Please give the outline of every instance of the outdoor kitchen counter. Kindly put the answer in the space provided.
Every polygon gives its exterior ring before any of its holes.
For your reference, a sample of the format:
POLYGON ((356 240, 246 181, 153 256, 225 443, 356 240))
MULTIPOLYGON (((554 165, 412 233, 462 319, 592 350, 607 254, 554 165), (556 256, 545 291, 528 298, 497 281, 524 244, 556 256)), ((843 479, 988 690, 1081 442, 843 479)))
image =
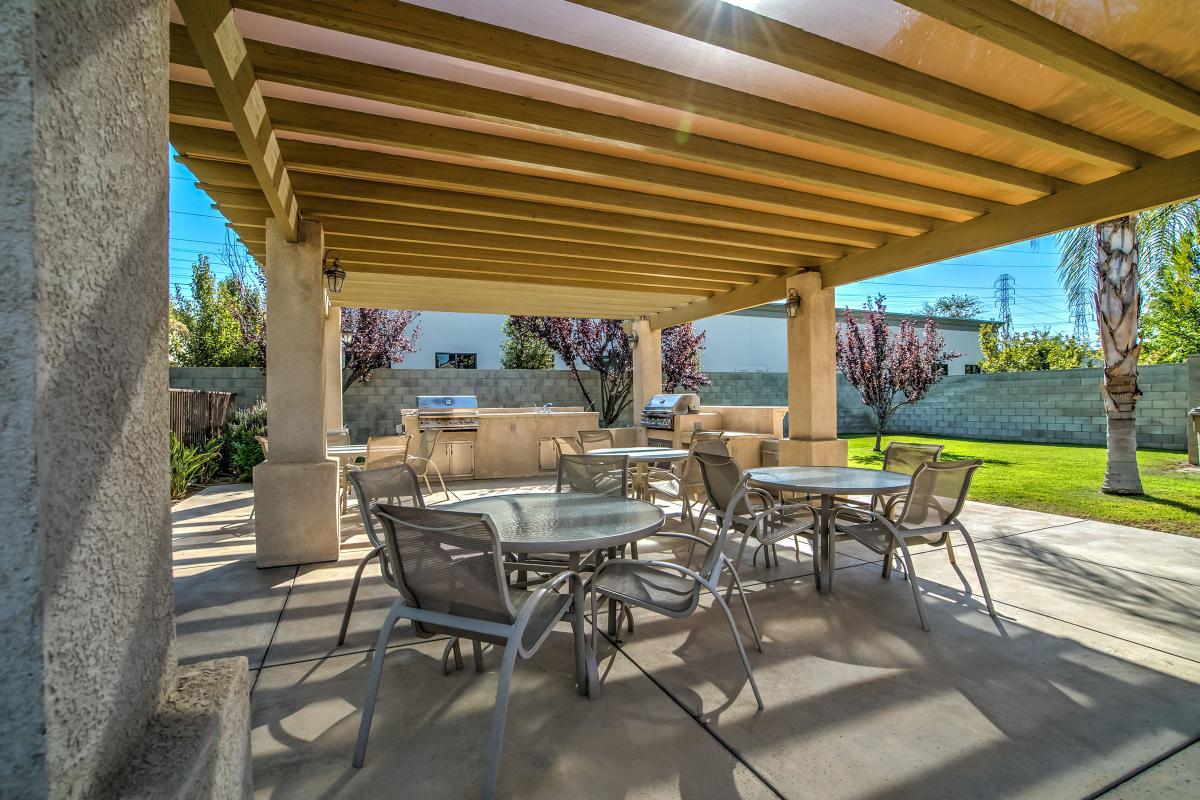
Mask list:
POLYGON ((475 475, 476 479, 537 476, 546 466, 547 447, 552 447, 548 440, 560 436, 574 438, 579 430, 592 430, 598 428, 598 413, 582 411, 555 411, 548 413, 519 409, 481 410, 475 446, 475 475))

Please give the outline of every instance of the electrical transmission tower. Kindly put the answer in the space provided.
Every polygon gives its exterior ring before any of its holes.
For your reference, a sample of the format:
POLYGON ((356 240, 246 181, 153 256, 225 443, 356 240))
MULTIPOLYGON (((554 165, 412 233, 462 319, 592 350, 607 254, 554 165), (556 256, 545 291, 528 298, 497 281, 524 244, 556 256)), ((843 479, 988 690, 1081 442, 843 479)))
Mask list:
POLYGON ((1002 324, 1003 335, 1007 336, 1011 334, 1012 322, 1011 307, 1015 300, 1015 278, 1010 274, 1005 273, 999 276, 994 283, 994 291, 995 303, 999 311, 999 317, 1002 324))
POLYGON ((1086 308, 1073 308, 1071 314, 1073 329, 1073 338, 1081 342, 1091 342, 1091 317, 1086 308))

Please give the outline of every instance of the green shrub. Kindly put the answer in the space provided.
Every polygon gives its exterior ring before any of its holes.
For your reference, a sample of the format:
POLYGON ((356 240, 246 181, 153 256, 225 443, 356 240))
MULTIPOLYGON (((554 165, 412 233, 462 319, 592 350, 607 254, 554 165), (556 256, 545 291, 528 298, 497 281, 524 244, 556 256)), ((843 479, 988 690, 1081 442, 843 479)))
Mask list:
POLYGON ((170 432, 170 460, 171 494, 172 499, 179 499, 185 496, 190 488, 209 482, 214 475, 220 462, 222 439, 214 438, 202 447, 192 447, 183 443, 170 432))
POLYGON ((255 437, 267 435, 267 408, 264 400, 260 400, 249 408, 235 411, 230 415, 225 432, 226 449, 225 453, 226 469, 235 479, 244 481, 249 479, 255 466, 264 460, 264 454, 255 437))

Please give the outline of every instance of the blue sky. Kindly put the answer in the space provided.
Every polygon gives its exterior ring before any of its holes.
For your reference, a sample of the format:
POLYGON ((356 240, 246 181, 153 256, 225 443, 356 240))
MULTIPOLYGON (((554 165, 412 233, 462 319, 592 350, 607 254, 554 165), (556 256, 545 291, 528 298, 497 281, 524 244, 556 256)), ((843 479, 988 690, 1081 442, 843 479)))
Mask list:
MULTIPOLYGON (((981 297, 986 307, 984 316, 995 317, 993 282, 1005 272, 1015 277, 1015 301, 1012 307, 1014 327, 1019 330, 1048 329, 1054 332, 1071 333, 1072 326, 1063 295, 1054 275, 1058 254, 1053 238, 1045 237, 1036 248, 1029 242, 1015 244, 842 287, 837 290, 838 306, 860 307, 871 296, 881 293, 886 296, 889 310, 901 312, 918 311, 923 302, 951 293, 968 293, 981 297)), ((195 180, 187 168, 171 160, 170 222, 170 281, 186 288, 191 275, 190 266, 199 254, 208 255, 218 276, 228 273, 219 260, 225 237, 225 220, 211 206, 211 200, 193 185, 195 180)))

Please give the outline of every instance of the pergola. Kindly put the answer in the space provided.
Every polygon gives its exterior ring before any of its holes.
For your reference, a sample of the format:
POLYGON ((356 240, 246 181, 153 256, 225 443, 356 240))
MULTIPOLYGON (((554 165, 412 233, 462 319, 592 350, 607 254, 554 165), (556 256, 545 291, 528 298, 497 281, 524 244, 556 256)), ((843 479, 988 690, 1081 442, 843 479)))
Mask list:
MULTIPOLYGON (((853 4, 729 3, 706 0, 438 3, 438 9, 387 0, 180 0, 171 33, 170 139, 268 277, 272 342, 309 342, 308 356, 322 352, 317 307, 321 254, 335 247, 349 276, 331 305, 630 319, 638 335, 634 403, 661 389, 657 366, 661 328, 792 296, 800 303, 788 326, 790 439, 779 450, 782 463, 845 463, 845 445, 836 438, 833 291, 837 286, 1136 211, 1200 193, 1200 62, 1193 58, 1195 32, 1152 2, 1105 14, 1102 6, 1030 8, 1009 0, 870 0, 853 4)), ((322 503, 333 485, 318 448, 323 424, 341 424, 332 381, 321 411, 319 358, 269 365, 272 459, 284 472, 276 490, 269 464, 258 481, 260 564, 291 563, 336 555, 336 518, 294 501, 296 480, 320 481, 322 503), (269 555, 276 528, 290 544, 269 555), (325 546, 296 549, 298 538, 325 546)), ((325 379, 336 370, 336 313, 325 335, 325 379)))

